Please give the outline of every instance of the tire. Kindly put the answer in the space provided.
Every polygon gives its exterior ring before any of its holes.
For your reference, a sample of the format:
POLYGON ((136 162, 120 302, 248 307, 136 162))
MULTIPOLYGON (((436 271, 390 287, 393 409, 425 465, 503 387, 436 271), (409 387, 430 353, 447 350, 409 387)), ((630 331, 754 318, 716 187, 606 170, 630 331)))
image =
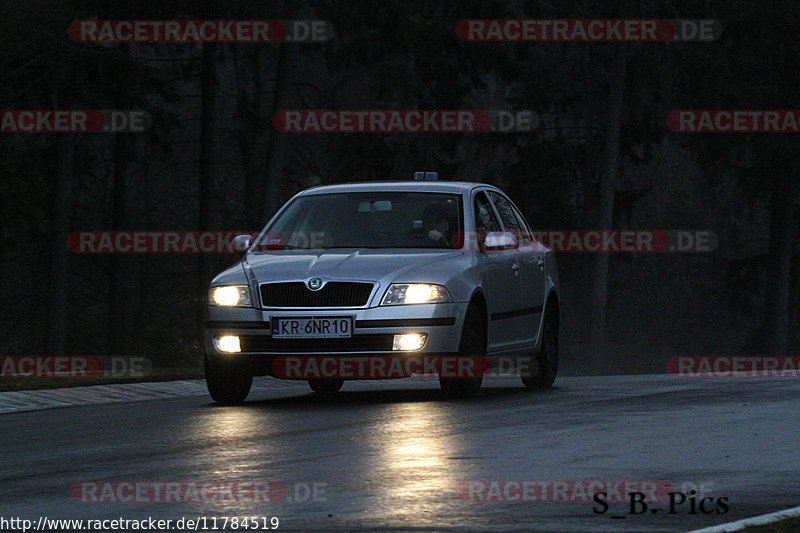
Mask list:
POLYGON ((309 379, 308 383, 311 389, 315 392, 321 394, 333 394, 339 391, 343 387, 344 380, 340 379, 309 379))
MULTIPOLYGON (((465 317, 459 347, 459 356, 485 357, 486 347, 486 325, 484 317, 480 310, 475 304, 471 304, 465 317)), ((482 383, 483 376, 476 378, 443 378, 439 375, 440 388, 447 397, 472 397, 479 393, 482 383)))
POLYGON ((542 331, 542 346, 535 358, 535 363, 530 366, 537 372, 530 376, 522 376, 522 382, 527 388, 536 390, 545 389, 551 387, 555 381, 558 368, 558 332, 557 323, 554 313, 548 310, 545 316, 542 331))
POLYGON ((204 359, 205 375, 208 391, 215 402, 228 405, 234 405, 242 403, 248 395, 252 384, 253 376, 249 369, 239 362, 231 361, 225 361, 206 355, 204 359))

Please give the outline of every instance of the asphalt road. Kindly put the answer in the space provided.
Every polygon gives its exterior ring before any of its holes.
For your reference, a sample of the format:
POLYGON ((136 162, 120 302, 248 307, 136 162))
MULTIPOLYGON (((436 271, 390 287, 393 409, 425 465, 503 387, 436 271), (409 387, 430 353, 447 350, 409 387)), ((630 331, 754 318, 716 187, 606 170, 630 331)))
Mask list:
POLYGON ((800 505, 800 379, 696 379, 661 376, 618 376, 602 378, 560 378, 549 392, 527 392, 515 377, 491 377, 481 396, 467 400, 442 400, 435 379, 348 383, 336 397, 327 399, 311 394, 305 384, 281 382, 276 388, 258 387, 241 407, 218 407, 205 396, 43 410, 0 415, 0 517, 97 519, 186 518, 236 516, 279 517, 279 530, 414 531, 685 531, 800 505), (643 514, 628 515, 629 502, 612 503, 603 515, 592 511, 601 507, 581 495, 591 480, 612 483, 627 479, 636 491, 636 482, 667 481, 672 491, 704 490, 696 497, 727 498, 727 513, 691 514, 688 500, 670 514, 662 492, 643 514), (505 480, 537 481, 525 495, 538 501, 497 501, 522 496, 505 480), (238 493, 212 491, 220 480, 240 482, 238 493), (191 492, 202 485, 207 489, 204 502, 185 502, 204 495, 191 492), (183 482, 168 496, 167 486, 152 482, 183 482), (552 501, 555 480, 563 484, 558 501, 552 501), (483 492, 466 482, 483 480, 483 492), (257 490, 268 480, 271 491, 257 490), (485 496, 495 501, 470 501, 485 496))

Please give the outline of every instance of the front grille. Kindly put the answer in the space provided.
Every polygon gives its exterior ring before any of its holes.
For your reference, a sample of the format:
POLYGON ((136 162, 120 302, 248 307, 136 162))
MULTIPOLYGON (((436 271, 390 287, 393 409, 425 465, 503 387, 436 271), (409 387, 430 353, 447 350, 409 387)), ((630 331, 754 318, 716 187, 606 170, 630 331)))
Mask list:
POLYGON ((372 283, 346 282, 328 282, 319 291, 310 291, 303 282, 287 282, 283 283, 269 283, 261 285, 262 306, 267 307, 358 307, 366 305, 373 287, 372 283))
POLYGON ((361 334, 346 338, 322 339, 276 339, 269 336, 240 336, 240 346, 242 352, 265 352, 298 353, 349 352, 368 352, 391 351, 393 342, 393 334, 361 334))

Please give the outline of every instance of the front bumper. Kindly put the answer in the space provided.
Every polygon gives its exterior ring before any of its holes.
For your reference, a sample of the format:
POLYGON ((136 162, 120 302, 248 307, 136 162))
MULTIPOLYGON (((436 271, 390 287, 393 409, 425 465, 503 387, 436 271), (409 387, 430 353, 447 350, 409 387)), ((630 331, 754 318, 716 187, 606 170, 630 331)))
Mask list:
POLYGON ((438 303, 366 308, 263 309, 208 306, 207 319, 205 323, 205 349, 208 356, 232 358, 250 362, 260 367, 266 367, 276 356, 295 355, 397 355, 410 353, 424 355, 457 354, 467 303, 438 303), (354 326, 352 337, 345 339, 272 339, 271 324, 272 317, 320 317, 353 316, 354 326), (393 335, 404 333, 427 333, 427 340, 422 349, 411 352, 391 350, 393 335), (240 339, 242 351, 238 353, 222 353, 215 347, 214 338, 225 335, 237 335, 240 339))

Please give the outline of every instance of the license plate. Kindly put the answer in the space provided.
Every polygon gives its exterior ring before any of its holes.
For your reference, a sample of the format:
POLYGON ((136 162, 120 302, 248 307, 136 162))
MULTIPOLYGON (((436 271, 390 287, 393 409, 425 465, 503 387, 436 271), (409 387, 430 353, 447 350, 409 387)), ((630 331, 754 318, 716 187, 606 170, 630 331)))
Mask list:
POLYGON ((271 317, 272 337, 277 338, 348 338, 352 336, 353 322, 352 317, 271 317))

